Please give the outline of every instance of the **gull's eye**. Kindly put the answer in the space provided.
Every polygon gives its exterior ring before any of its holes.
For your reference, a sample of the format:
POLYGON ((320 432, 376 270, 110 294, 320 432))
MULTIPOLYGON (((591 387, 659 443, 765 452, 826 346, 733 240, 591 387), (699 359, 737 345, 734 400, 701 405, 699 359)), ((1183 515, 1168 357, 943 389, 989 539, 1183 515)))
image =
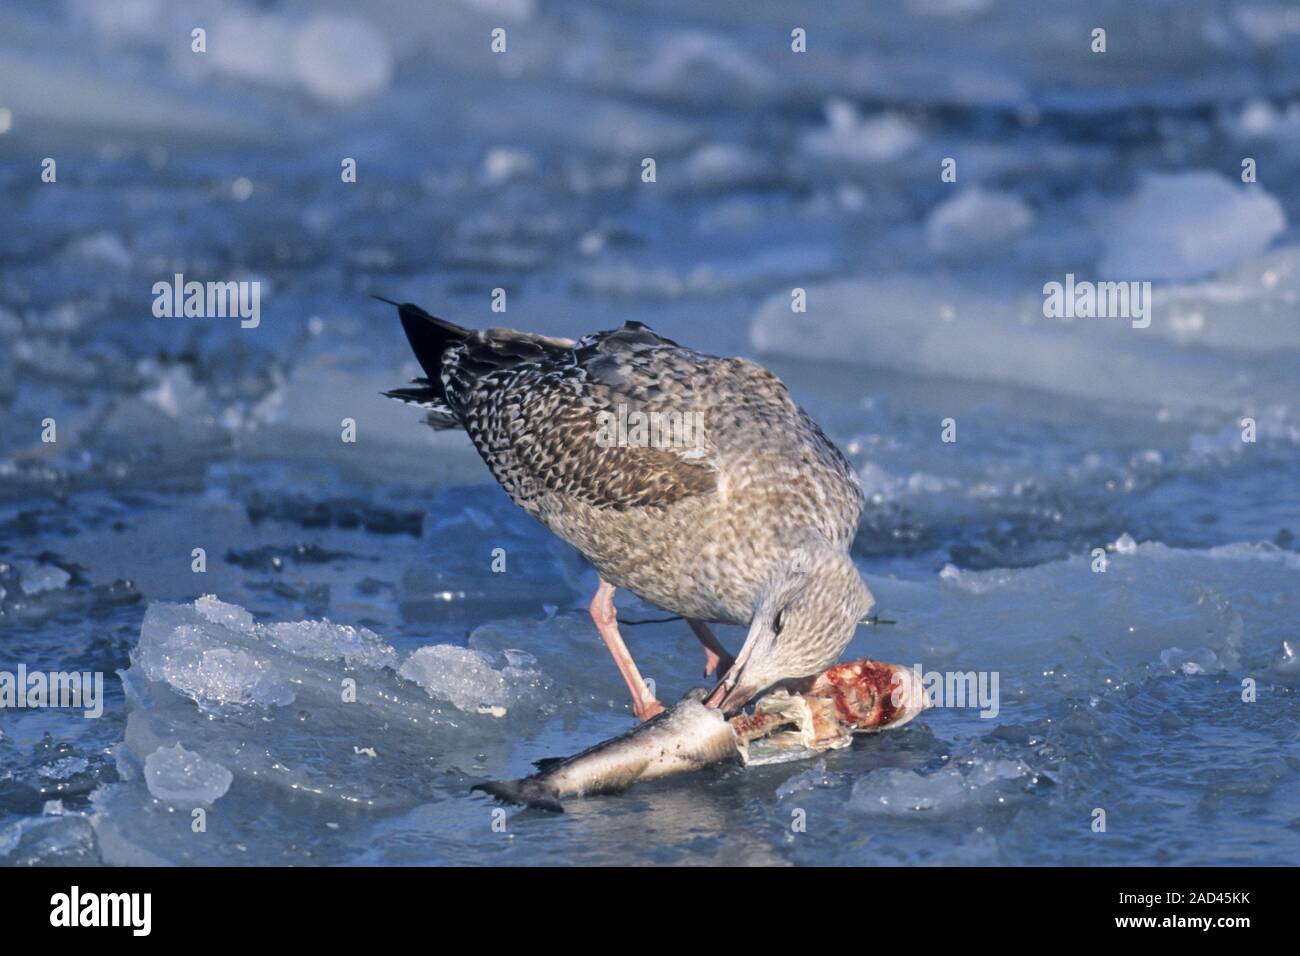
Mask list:
POLYGON ((784 608, 783 610, 778 611, 773 621, 772 628, 774 635, 779 636, 782 632, 784 621, 783 622, 784 608))

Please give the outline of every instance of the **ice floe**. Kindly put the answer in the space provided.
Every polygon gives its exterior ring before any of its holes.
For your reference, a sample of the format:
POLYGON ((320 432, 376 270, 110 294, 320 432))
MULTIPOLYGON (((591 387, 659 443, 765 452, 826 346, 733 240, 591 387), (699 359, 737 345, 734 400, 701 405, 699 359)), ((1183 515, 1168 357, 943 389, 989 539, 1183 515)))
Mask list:
POLYGON ((1237 265, 1263 252, 1286 227, 1286 217, 1280 203, 1260 184, 1235 184, 1219 173, 1210 171, 1188 171, 1173 173, 1149 173, 1142 178, 1133 194, 1117 205, 1106 218, 1103 233, 1105 248, 1098 267, 1106 279, 1182 281, 1201 278, 1237 265))

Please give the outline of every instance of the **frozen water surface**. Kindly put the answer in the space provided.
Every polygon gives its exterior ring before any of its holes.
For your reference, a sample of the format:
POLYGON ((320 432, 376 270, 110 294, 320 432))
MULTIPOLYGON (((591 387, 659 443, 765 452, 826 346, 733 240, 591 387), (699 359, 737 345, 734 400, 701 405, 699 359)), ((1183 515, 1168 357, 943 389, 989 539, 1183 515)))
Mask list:
MULTIPOLYGON (((1095 3, 1078 16, 1028 0, 819 5, 802 13, 810 53, 790 54, 788 4, 492 2, 77 2, 0 5, 0 671, 103 672, 104 716, 37 708, 0 710, 0 863, 901 863, 1294 864, 1300 857, 1300 419, 1300 31, 1291 2, 1095 3), (378 395, 419 373, 392 315, 367 294, 414 300, 469 325, 509 324, 570 336, 636 319, 701 350, 758 357, 780 374, 854 462, 869 502, 853 551, 891 625, 862 629, 849 651, 973 681, 969 699, 805 765, 718 769, 571 804, 564 817, 509 809, 507 834, 492 832, 492 805, 469 786, 584 747, 632 726, 624 687, 585 614, 594 572, 504 498, 463 435, 425 430, 417 412, 378 395), (1042 287, 1067 276, 1152 282, 1150 320, 1045 318, 1042 287), (153 318, 153 283, 185 279, 261 282, 261 320, 153 318), (1087 50, 1094 20, 1110 32, 1105 60, 1087 50), (487 51, 494 26, 506 26, 510 55, 487 51), (207 22, 208 54, 190 52, 194 23, 207 22), (44 156, 57 157, 57 182, 38 181, 44 156), (489 311, 493 288, 509 292, 507 315, 489 311), (1256 160, 1258 183, 1240 183, 1242 158, 1256 160), (940 181, 942 158, 957 159, 957 182, 940 181), (657 159, 657 182, 640 182, 644 157, 657 159)), ((641 668, 668 700, 702 682, 700 649, 682 622, 626 626, 641 668)), ((663 616, 624 594, 625 620, 663 616)))

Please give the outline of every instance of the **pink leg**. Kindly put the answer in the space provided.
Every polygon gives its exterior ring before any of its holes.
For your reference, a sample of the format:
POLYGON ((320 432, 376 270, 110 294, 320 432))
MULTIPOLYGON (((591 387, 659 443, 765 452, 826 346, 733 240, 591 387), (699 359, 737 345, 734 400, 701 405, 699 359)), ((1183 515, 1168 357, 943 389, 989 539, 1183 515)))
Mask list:
POLYGON ((602 579, 598 590, 589 607, 590 614, 602 639, 609 650, 631 693, 634 711, 640 720, 644 721, 664 711, 664 707, 647 688, 618 630, 616 609, 613 600, 615 587, 602 579))
POLYGON ((692 619, 687 620, 697 638, 706 650, 706 667, 704 673, 706 677, 717 673, 719 677, 730 669, 734 660, 718 640, 706 623, 692 619))

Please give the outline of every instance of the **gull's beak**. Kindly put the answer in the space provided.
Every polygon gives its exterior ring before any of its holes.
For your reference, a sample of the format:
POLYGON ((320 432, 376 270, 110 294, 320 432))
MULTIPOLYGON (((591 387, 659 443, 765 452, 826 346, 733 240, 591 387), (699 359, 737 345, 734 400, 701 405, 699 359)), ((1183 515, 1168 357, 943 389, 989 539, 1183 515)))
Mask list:
POLYGON ((730 674, 720 682, 704 702, 706 707, 719 709, 726 715, 730 716, 745 706, 762 688, 739 681, 739 674, 733 676, 730 674))
POLYGON ((744 679, 747 666, 756 646, 765 633, 761 619, 756 619, 752 624, 744 644, 731 665, 704 703, 706 707, 721 709, 724 715, 730 716, 741 709, 746 703, 764 688, 744 679))

